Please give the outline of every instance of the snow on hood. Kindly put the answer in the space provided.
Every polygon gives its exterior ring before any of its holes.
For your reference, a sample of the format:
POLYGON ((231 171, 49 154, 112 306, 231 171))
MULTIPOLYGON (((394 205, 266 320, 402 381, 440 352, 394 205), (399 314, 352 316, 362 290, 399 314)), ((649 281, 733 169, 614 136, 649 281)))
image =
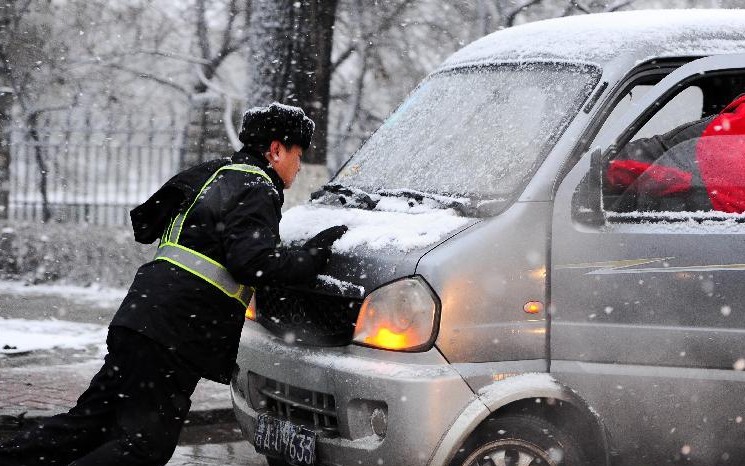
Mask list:
POLYGON ((346 225, 349 229, 342 238, 334 243, 333 250, 339 252, 348 252, 360 247, 376 250, 386 249, 401 252, 407 252, 432 245, 442 240, 447 234, 468 224, 472 220, 457 215, 453 209, 435 209, 420 205, 409 207, 405 201, 398 199, 390 199, 385 202, 386 211, 333 207, 317 205, 303 205, 292 208, 284 214, 280 224, 280 236, 285 243, 296 243, 304 241, 325 229, 337 225, 346 225))
POLYGON ((534 22, 498 31, 476 41, 449 57, 442 66, 446 68, 463 64, 499 60, 565 59, 598 63, 604 63, 624 53, 637 53, 639 60, 656 56, 687 56, 745 52, 745 10, 713 10, 691 9, 687 10, 645 10, 573 16, 534 22))
POLYGON ((12 354, 40 350, 45 350, 57 348, 70 348, 81 349, 91 345, 98 345, 100 353, 105 352, 105 344, 107 332, 107 327, 102 325, 53 320, 40 320, 10 319, 0 318, 0 354, 12 354))

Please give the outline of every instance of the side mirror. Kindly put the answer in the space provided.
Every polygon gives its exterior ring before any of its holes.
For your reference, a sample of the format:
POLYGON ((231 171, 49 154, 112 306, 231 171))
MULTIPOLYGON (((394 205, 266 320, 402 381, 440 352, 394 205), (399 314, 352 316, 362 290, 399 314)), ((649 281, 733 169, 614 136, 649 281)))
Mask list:
POLYGON ((602 226, 605 222, 605 218, 602 206, 602 186, 604 159, 601 149, 599 147, 590 152, 590 166, 589 171, 578 186, 574 194, 572 203, 573 209, 573 217, 576 221, 593 226, 602 226))

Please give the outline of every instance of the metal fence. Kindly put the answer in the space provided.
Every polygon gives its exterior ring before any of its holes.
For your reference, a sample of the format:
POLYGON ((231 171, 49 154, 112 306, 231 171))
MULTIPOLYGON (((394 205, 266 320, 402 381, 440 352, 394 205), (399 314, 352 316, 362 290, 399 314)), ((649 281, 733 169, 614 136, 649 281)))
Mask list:
POLYGON ((12 131, 10 138, 10 166, 9 219, 24 221, 80 222, 105 225, 129 225, 129 210, 145 200, 165 181, 179 170, 182 160, 182 129, 172 124, 165 127, 136 128, 131 125, 123 130, 98 130, 90 127, 53 129, 46 126, 43 133, 32 134, 27 130, 12 131))

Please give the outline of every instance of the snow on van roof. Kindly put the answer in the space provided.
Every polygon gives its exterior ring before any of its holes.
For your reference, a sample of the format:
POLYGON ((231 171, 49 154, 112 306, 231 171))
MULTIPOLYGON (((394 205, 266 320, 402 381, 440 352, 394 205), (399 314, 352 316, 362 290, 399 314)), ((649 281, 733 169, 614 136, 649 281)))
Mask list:
POLYGON ((630 55, 640 61, 655 57, 695 56, 729 53, 745 53, 745 10, 721 10, 689 9, 685 10, 642 10, 573 16, 529 23, 495 32, 480 39, 451 55, 443 64, 441 68, 506 60, 510 61, 565 60, 603 64, 622 55, 630 55))
MULTIPOLYGON (((365 247, 372 250, 389 249, 401 252, 407 252, 434 244, 443 239, 445 235, 468 224, 471 220, 457 215, 452 209, 441 209, 425 208, 419 205, 406 209, 399 207, 398 211, 374 211, 351 208, 343 208, 314 205, 301 205, 286 211, 280 223, 280 236, 284 242, 294 243, 306 240, 324 229, 337 225, 345 225, 350 229, 333 246, 334 251, 351 251, 358 247, 365 247)), ((402 200, 401 205, 407 205, 402 200)))

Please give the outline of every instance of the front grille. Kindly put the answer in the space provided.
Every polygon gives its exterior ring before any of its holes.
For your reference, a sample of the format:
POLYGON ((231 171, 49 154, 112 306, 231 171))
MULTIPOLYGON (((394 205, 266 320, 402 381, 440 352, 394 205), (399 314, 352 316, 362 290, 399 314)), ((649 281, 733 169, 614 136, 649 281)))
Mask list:
POLYGON ((271 379, 252 374, 251 375, 249 384, 254 383, 259 397, 259 406, 264 406, 267 412, 276 417, 319 431, 323 431, 326 437, 335 437, 339 435, 335 400, 333 395, 300 388, 271 379))
POLYGON ((361 300, 329 295, 302 290, 274 287, 261 287, 256 291, 257 321, 274 334, 283 338, 287 343, 316 346, 343 346, 350 343, 354 332, 354 327, 362 302, 361 300))

